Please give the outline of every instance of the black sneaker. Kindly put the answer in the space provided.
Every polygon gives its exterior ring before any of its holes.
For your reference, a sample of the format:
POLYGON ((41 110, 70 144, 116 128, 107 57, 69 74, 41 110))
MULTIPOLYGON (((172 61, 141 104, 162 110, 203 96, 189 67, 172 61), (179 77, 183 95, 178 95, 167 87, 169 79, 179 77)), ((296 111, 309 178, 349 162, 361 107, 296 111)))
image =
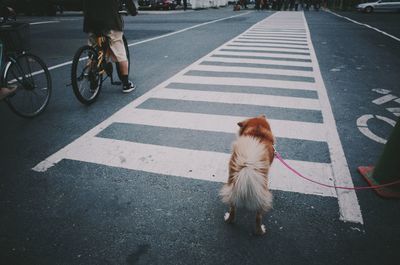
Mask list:
POLYGON ((129 81, 129 84, 127 86, 123 86, 122 91, 124 93, 128 93, 136 89, 136 85, 133 82, 129 81))

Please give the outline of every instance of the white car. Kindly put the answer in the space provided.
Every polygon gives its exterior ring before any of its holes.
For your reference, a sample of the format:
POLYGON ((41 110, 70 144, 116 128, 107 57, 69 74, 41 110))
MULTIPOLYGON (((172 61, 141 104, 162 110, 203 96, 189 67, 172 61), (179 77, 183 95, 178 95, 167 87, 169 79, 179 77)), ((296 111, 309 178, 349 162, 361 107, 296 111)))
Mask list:
POLYGON ((400 0, 379 0, 377 1, 369 2, 360 4, 357 6, 357 10, 363 12, 370 13, 374 11, 395 11, 400 12, 400 0))

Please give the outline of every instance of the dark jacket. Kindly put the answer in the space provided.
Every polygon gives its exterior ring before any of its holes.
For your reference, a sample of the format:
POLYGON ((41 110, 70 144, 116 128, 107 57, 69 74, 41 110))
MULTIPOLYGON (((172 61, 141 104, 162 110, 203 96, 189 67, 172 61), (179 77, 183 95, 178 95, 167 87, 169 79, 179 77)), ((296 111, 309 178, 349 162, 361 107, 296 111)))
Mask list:
MULTIPOLYGON (((121 5, 121 0, 83 0, 84 24, 83 29, 86 33, 90 32, 97 33, 105 33, 111 30, 123 31, 123 21, 119 12, 121 5)), ((126 0, 125 3, 126 7, 131 15, 136 15, 137 11, 135 6, 132 0, 126 0)))

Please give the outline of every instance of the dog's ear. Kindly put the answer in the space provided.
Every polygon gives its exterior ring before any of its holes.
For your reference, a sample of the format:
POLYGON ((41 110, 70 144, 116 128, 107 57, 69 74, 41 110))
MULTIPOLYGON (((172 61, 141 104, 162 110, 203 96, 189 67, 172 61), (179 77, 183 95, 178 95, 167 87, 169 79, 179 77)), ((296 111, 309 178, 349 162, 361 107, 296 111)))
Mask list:
POLYGON ((249 120, 247 119, 245 120, 237 123, 237 124, 240 128, 244 128, 247 124, 249 120))

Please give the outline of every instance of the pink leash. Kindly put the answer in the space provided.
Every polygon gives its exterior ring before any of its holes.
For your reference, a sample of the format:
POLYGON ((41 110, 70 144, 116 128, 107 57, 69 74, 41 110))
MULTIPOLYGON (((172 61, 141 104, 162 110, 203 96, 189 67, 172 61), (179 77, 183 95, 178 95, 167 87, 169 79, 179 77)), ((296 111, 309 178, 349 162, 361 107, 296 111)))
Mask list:
POLYGON ((364 186, 358 187, 344 187, 332 185, 325 184, 311 179, 307 177, 306 177, 292 167, 287 163, 284 160, 274 147, 275 155, 278 160, 289 169, 298 176, 306 180, 311 182, 325 187, 338 189, 351 190, 360 190, 373 189, 377 189, 381 188, 398 184, 400 184, 400 180, 381 185, 364 186))

